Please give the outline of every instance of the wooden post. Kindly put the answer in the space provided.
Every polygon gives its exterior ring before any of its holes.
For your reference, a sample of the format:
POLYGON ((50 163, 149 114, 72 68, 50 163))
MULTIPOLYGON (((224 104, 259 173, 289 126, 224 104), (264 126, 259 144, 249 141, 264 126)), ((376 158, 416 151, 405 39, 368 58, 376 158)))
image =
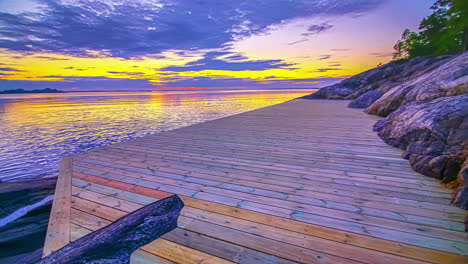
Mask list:
POLYGON ((68 264, 101 263, 128 264, 132 253, 139 248, 153 241, 166 233, 171 231, 177 227, 177 219, 184 204, 178 196, 174 195, 146 206, 121 218, 113 223, 75 241, 46 257, 39 262, 41 264, 68 264))

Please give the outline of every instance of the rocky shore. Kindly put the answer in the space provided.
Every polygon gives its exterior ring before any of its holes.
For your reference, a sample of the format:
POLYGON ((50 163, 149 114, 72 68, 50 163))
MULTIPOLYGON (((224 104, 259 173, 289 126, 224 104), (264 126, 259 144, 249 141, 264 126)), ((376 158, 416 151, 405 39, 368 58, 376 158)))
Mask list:
POLYGON ((432 57, 420 57, 405 61, 395 61, 354 76, 339 83, 322 89, 315 93, 303 98, 310 99, 339 99, 352 100, 348 107, 359 108, 364 108, 366 113, 384 117, 375 124, 374 129, 383 140, 389 144, 404 150, 404 158, 408 159, 413 169, 427 176, 437 178, 449 187, 454 188, 452 203, 464 209, 468 209, 468 51, 460 55, 432 57))
POLYGON ((0 263, 31 263, 40 260, 48 222, 56 180, 56 178, 41 179, 16 182, 0 182, 0 263))

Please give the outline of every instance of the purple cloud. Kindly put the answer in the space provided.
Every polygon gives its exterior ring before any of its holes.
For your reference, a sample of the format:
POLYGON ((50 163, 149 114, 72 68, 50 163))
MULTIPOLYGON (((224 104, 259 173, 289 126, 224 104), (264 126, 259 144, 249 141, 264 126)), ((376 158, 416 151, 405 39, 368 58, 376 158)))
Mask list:
POLYGON ((317 59, 320 60, 326 60, 331 58, 333 56, 331 55, 319 55, 321 56, 317 59))
MULTIPOLYGON (((222 77, 192 77, 194 78, 176 79, 171 82, 159 86, 164 89, 190 87, 201 87, 216 88, 220 87, 231 88, 266 89, 275 88, 313 88, 330 85, 340 81, 342 79, 332 78, 323 78, 301 79, 271 80, 261 81, 250 79, 226 78, 222 77)), ((270 76, 274 79, 278 77, 270 76)))
POLYGON ((334 27, 333 26, 333 25, 326 23, 320 23, 322 24, 313 25, 309 26, 306 33, 301 34, 301 35, 306 36, 315 35, 329 30, 334 27))
MULTIPOLYGON (((280 68, 288 67, 295 65, 293 64, 286 63, 281 60, 266 60, 244 61, 228 61, 216 58, 223 55, 231 54, 228 52, 208 52, 202 59, 190 62, 183 66, 169 66, 160 70, 182 72, 191 71, 214 70, 243 71, 246 70, 256 71, 280 68)), ((227 57, 227 58, 244 59, 245 57, 237 55, 227 57)))
POLYGON ((115 90, 125 91, 132 90, 152 90, 191 87, 205 87, 213 89, 229 87, 236 89, 261 89, 284 88, 313 88, 331 85, 342 80, 338 78, 323 78, 301 79, 275 80, 271 80, 278 77, 272 76, 270 80, 260 81, 251 79, 245 79, 218 77, 217 76, 207 77, 179 78, 169 78, 173 81, 160 85, 155 85, 147 79, 129 79, 98 77, 76 77, 50 76, 51 77, 64 78, 64 81, 26 81, 8 80, 0 79, 0 90, 19 89, 37 89, 46 87, 68 91, 80 90, 93 91, 106 91, 115 90))
MULTIPOLYGON (((264 32, 272 25, 283 23, 288 20, 318 16, 325 14, 329 16, 360 13, 371 10, 385 0, 332 0, 328 1, 314 0, 305 1, 297 0, 280 0, 258 1, 245 0, 231 1, 206 0, 202 1, 185 0, 137 1, 108 1, 80 0, 63 2, 59 0, 38 0, 41 7, 38 11, 18 14, 0 13, 0 48, 23 52, 49 52, 91 57, 98 56, 133 57, 148 54, 157 54, 167 50, 195 50, 227 47, 235 40, 264 32)), ((310 27, 311 33, 326 30, 327 25, 323 24, 310 27)))
POLYGON ((338 70, 342 70, 339 68, 333 68, 329 67, 331 68, 325 68, 317 69, 316 72, 324 72, 338 70))
POLYGON ((11 71, 16 72, 23 71, 18 69, 7 67, 2 67, 1 69, 0 67, 0 71, 11 71))
POLYGON ((287 44, 290 45, 294 45, 300 43, 305 42, 309 39, 303 39, 301 40, 289 43, 287 44))

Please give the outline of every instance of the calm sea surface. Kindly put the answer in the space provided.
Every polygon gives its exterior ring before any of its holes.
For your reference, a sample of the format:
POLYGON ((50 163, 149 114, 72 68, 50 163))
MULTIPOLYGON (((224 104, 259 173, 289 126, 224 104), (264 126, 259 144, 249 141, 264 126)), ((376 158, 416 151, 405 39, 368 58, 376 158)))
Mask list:
POLYGON ((307 91, 281 90, 283 91, 215 92, 170 92, 152 93, 148 92, 88 93, 0 95, 0 181, 9 181, 30 178, 49 176, 57 173, 61 156, 90 149, 101 146, 194 124, 283 102, 312 92, 312 90, 307 91))

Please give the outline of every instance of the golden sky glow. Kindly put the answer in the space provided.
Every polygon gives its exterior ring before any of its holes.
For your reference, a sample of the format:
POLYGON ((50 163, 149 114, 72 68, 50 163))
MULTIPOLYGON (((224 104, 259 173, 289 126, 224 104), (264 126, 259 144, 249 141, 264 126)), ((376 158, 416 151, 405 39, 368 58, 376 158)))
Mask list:
MULTIPOLYGON (((324 14, 307 17, 302 16, 272 25, 260 33, 237 39, 220 48, 202 49, 166 49, 156 53, 139 54, 135 56, 114 56, 107 49, 99 50, 85 50, 84 55, 65 51, 52 52, 48 49, 23 51, 13 48, 0 47, 0 89, 27 87, 32 88, 56 87, 67 90, 80 90, 82 84, 86 83, 84 90, 94 89, 111 89, 115 83, 105 86, 105 80, 134 80, 138 87, 128 87, 129 90, 144 89, 145 85, 149 89, 179 89, 184 87, 197 88, 274 88, 278 87, 303 88, 321 87, 387 62, 391 59, 392 47, 404 29, 408 27, 415 28, 420 18, 429 12, 427 8, 432 1, 426 0, 415 1, 410 6, 405 0, 388 0, 365 12, 349 15, 328 15, 324 14), (93 80, 97 86, 89 85, 93 80), (395 13, 400 17, 395 21, 395 13), (231 60, 230 56, 239 56, 231 60)), ((4 6, 5 11, 25 8, 27 0, 21 0, 18 5, 4 6)), ((33 41, 42 42, 40 37, 28 36, 33 41)), ((157 26, 147 27, 146 31, 157 30, 157 26)))

